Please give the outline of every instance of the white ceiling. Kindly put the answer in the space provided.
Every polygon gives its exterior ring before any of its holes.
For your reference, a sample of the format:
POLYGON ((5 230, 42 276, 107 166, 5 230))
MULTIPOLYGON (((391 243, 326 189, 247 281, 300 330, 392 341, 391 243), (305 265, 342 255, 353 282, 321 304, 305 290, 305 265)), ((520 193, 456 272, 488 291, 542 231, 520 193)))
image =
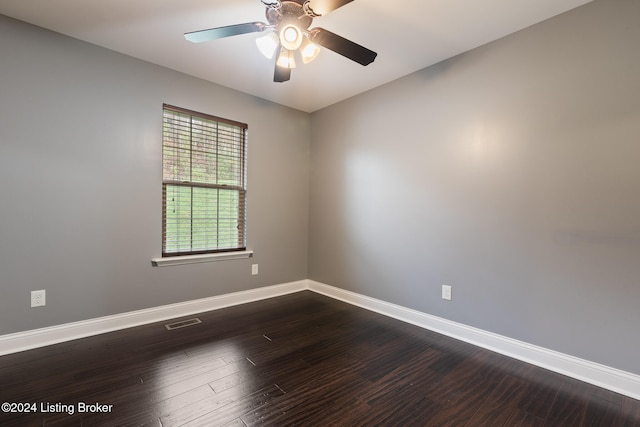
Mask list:
POLYGON ((357 0, 315 20, 311 27, 321 26, 379 53, 376 62, 364 67, 325 49, 313 63, 294 68, 290 82, 273 83, 273 60, 268 60, 259 53, 254 41, 260 34, 249 34, 198 44, 184 40, 183 33, 202 29, 256 21, 265 22, 264 7, 259 0, 0 0, 0 13, 27 22, 132 56, 307 112, 312 112, 484 44, 591 1, 590 0, 357 0))

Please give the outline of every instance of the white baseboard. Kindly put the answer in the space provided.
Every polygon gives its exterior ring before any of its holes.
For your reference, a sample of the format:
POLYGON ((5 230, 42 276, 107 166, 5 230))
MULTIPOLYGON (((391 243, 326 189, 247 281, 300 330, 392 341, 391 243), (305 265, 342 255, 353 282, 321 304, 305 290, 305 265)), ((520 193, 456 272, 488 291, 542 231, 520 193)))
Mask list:
POLYGON ((352 292, 310 280, 299 281, 228 294, 82 321, 0 336, 0 356, 81 338, 155 322, 168 320, 301 291, 308 290, 436 332, 547 369, 640 400, 640 376, 489 332, 352 292))
POLYGON ((294 282, 227 294, 146 309, 71 323, 0 336, 0 356, 77 339, 132 327, 181 317, 274 297, 296 292, 307 289, 307 280, 294 282))
POLYGON ((314 281, 308 280, 308 289, 326 296, 357 306, 454 338, 576 379, 640 400, 640 376, 603 365, 506 337, 393 304, 314 281))

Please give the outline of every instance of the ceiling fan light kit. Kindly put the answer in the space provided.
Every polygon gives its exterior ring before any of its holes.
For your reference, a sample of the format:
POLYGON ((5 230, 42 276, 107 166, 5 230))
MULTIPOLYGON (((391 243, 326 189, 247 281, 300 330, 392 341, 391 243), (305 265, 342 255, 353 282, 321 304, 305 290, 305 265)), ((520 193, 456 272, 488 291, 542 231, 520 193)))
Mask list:
POLYGON ((275 64, 279 67, 282 67, 292 69, 296 67, 294 51, 284 48, 282 48, 277 60, 275 64))
POLYGON ((280 43, 286 48, 290 50, 295 50, 299 48, 302 42, 303 37, 301 32, 296 26, 292 24, 288 24, 280 30, 280 43))
POLYGON ((316 45, 310 42, 308 38, 304 37, 302 41, 302 44, 299 50, 304 64, 308 64, 316 58, 320 52, 320 48, 316 45))
POLYGON ((189 41, 197 43, 250 33, 271 30, 266 35, 256 39, 256 43, 261 53, 266 57, 270 59, 276 58, 274 77, 274 82, 284 82, 290 79, 291 69, 296 67, 295 57, 297 51, 304 64, 308 64, 318 56, 321 46, 360 64, 366 66, 375 60, 377 53, 320 27, 309 29, 314 19, 349 3, 354 0, 297 0, 273 1, 261 0, 266 9, 266 16, 268 23, 255 22, 239 24, 186 33, 185 38, 189 41))
POLYGON ((266 58, 271 59, 274 57, 275 53, 279 46, 280 40, 275 32, 269 32, 264 36, 256 38, 256 43, 260 51, 266 58))

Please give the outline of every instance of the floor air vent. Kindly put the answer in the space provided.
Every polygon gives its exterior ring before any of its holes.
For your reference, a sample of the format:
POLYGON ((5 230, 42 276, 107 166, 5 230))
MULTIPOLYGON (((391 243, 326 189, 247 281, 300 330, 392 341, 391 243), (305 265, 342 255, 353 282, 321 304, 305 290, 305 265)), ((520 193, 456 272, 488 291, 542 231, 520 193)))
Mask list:
POLYGON ((165 326, 167 330, 172 330, 186 327, 191 326, 202 323, 200 319, 196 318, 192 318, 192 319, 185 320, 168 324, 165 325, 165 326))

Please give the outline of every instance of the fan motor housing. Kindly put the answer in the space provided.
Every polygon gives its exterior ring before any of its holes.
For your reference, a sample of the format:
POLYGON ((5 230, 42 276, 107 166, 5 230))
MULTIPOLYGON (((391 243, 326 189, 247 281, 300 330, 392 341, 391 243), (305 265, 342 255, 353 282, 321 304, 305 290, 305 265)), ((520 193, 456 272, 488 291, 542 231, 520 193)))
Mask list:
POLYGON ((269 24, 278 27, 282 24, 292 24, 302 30, 308 29, 313 21, 313 18, 305 14, 303 6, 305 0, 294 0, 290 1, 281 1, 281 9, 266 8, 266 17, 269 24))

